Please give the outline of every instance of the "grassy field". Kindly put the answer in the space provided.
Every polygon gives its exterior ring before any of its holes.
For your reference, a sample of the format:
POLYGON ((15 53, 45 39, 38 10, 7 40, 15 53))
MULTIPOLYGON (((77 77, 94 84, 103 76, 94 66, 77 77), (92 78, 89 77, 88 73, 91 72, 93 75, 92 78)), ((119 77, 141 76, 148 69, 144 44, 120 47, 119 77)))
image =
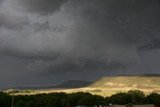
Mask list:
MULTIPOLYGON (((89 87, 85 87, 83 88, 67 89, 54 89, 38 90, 25 90, 15 91, 15 93, 13 94, 18 95, 32 95, 46 93, 62 93, 60 92, 69 93, 84 92, 88 92, 94 95, 98 95, 106 97, 106 96, 110 96, 114 94, 122 92, 126 92, 130 90, 140 90, 142 91, 147 95, 153 92, 154 92, 154 90, 144 89, 138 89, 128 88, 130 87, 121 89, 115 88, 111 88, 113 89, 109 88, 110 89, 105 88, 97 88, 89 87)), ((13 93, 11 92, 10 92, 11 94, 13 93)))

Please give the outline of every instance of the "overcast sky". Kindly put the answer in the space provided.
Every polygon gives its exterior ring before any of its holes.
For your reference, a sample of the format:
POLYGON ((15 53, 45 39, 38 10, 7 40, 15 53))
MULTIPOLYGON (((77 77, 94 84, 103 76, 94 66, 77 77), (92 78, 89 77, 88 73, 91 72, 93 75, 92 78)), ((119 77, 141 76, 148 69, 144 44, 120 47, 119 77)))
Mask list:
POLYGON ((93 81, 104 76, 108 75, 131 74, 135 74, 160 73, 160 0, 0 0, 0 87, 24 86, 53 85, 69 80, 78 80, 93 81))

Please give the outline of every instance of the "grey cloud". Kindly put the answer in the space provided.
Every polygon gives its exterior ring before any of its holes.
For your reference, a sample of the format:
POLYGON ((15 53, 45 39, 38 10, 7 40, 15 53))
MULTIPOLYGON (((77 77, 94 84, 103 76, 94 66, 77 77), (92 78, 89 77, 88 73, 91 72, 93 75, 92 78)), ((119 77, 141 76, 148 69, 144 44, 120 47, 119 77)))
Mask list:
MULTIPOLYGON (((34 72, 38 71, 45 72, 64 72, 81 71, 97 69, 104 68, 103 71, 109 71, 114 68, 116 72, 116 70, 124 68, 129 65, 136 63, 139 63, 140 58, 139 57, 137 48, 147 44, 151 41, 159 37, 160 25, 160 13, 160 8, 157 0, 140 0, 142 1, 136 0, 113 0, 115 1, 107 0, 92 0, 94 1, 87 0, 83 1, 77 0, 69 0, 68 2, 64 2, 64 0, 48 0, 44 1, 40 0, 6 0, 9 2, 4 2, 2 9, 7 8, 6 12, 13 13, 10 11, 14 8, 17 13, 9 15, 2 15, 1 21, 2 25, 8 26, 12 28, 0 27, 0 52, 10 55, 21 58, 29 58, 36 61, 27 65, 28 69, 34 72), (27 14, 21 11, 27 11, 27 14), (12 29, 17 27, 17 29, 12 29), (32 13, 39 13, 35 14, 32 13)), ((156 46, 155 48, 157 49, 160 47, 156 46)))
POLYGON ((137 50, 144 51, 155 49, 160 48, 160 39, 153 39, 155 40, 151 40, 150 43, 146 44, 147 45, 143 45, 137 48, 139 49, 137 50))
POLYGON ((40 59, 42 60, 36 60, 32 63, 30 63, 27 67, 28 70, 34 72, 36 72, 43 75, 54 74, 52 73, 57 74, 66 73, 71 72, 69 73, 79 72, 83 73, 87 72, 91 72, 108 71, 115 71, 113 70, 119 71, 125 68, 127 66, 120 63, 114 62, 110 63, 102 62, 104 61, 87 60, 79 62, 74 62, 70 60, 64 60, 66 61, 62 60, 61 61, 57 60, 47 60, 47 61, 40 59))
POLYGON ((14 8, 21 11, 21 10, 24 11, 30 12, 32 13, 43 14, 41 15, 51 14, 62 6, 63 3, 67 1, 68 0, 12 0, 8 1, 11 2, 11 6, 13 6, 13 8, 14 8))
POLYGON ((0 13, 0 26, 1 28, 14 29, 21 29, 23 26, 23 24, 28 24, 23 20, 25 19, 18 18, 14 16, 9 15, 2 13, 0 13))

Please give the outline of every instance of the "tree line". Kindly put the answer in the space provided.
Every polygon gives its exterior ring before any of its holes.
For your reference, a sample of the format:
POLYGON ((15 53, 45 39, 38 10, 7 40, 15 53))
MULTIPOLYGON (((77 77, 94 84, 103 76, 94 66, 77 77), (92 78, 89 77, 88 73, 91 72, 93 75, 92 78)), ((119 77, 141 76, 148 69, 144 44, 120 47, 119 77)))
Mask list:
MULTIPOLYGON (((99 105, 103 106, 111 104, 118 104, 122 105, 133 104, 151 104, 160 105, 160 94, 155 93, 151 93, 150 95, 145 96, 145 95, 142 91, 134 90, 135 91, 130 90, 132 91, 118 93, 113 95, 109 97, 104 97, 97 95, 93 95, 89 93, 80 92, 68 94, 66 93, 54 93, 46 94, 28 95, 18 95, 14 96, 14 100, 13 105, 15 107, 74 107, 78 105, 84 105, 87 107, 91 107, 96 105, 98 107, 101 106, 99 105)), ((12 102, 13 100, 13 96, 3 92, 0 92, 0 107, 11 107, 12 102)))

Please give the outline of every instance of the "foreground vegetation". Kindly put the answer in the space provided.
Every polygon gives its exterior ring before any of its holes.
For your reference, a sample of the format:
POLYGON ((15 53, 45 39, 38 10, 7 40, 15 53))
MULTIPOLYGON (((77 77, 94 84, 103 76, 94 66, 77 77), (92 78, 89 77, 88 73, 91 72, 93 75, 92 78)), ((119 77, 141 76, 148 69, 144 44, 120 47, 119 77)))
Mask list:
POLYGON ((78 105, 87 105, 85 106, 91 107, 95 105, 99 106, 100 105, 109 105, 110 103, 113 104, 120 104, 124 105, 131 104, 151 104, 160 105, 160 94, 155 93, 151 93, 150 95, 145 96, 145 94, 141 91, 135 90, 133 91, 123 92, 115 94, 109 97, 104 97, 96 95, 93 95, 89 93, 80 92, 67 94, 68 93, 54 93, 46 94, 28 95, 17 95, 13 97, 13 96, 7 93, 1 92, 0 93, 0 107, 11 107, 11 104, 14 98, 14 107, 74 107, 78 105))

